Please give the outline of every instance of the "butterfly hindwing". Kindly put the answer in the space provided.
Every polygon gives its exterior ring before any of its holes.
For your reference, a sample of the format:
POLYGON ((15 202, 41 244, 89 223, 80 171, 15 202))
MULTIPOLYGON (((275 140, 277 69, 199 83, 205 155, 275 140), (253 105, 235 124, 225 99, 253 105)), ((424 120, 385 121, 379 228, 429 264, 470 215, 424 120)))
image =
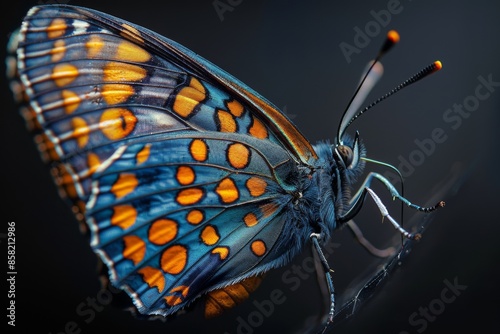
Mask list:
MULTIPOLYGON (((165 315, 174 312, 204 292, 231 284, 269 269, 273 262, 280 263, 284 261, 281 256, 270 251, 276 242, 284 225, 283 208, 287 203, 286 196, 269 169, 262 168, 262 172, 236 172, 224 155, 207 153, 227 150, 233 145, 249 145, 249 143, 233 142, 220 133, 210 138, 192 137, 193 133, 188 132, 174 136, 168 135, 160 141, 123 146, 106 162, 108 166, 94 175, 94 191, 87 208, 87 214, 93 235, 92 245, 105 261, 111 272, 111 281, 133 294, 139 311, 165 315), (198 141, 206 145, 205 158, 202 162, 191 159, 191 146, 198 141), (174 150, 175 154, 163 154, 174 150)), ((254 155, 263 154, 251 148, 254 155)))

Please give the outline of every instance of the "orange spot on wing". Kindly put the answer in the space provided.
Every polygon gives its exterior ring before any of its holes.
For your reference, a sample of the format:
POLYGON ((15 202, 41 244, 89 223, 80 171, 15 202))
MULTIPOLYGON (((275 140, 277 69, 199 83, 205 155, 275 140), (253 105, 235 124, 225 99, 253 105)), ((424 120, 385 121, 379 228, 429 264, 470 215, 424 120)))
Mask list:
POLYGON ((113 209, 113 213, 110 220, 112 225, 117 226, 123 229, 126 229, 130 227, 135 223, 137 216, 137 210, 133 206, 129 205, 116 205, 113 209))
POLYGON ((126 63, 116 62, 109 62, 104 66, 103 73, 103 78, 105 82, 122 82, 139 81, 145 78, 148 72, 144 68, 139 66, 126 63))
POLYGON ((204 95, 206 95, 206 90, 205 88, 199 80, 194 77, 191 77, 191 79, 189 85, 191 87, 202 93, 204 95))
POLYGON ((121 173, 118 178, 111 188, 111 192, 115 195, 117 199, 121 198, 131 193, 135 190, 139 183, 135 175, 128 173, 121 173))
POLYGON ((233 100, 229 102, 228 101, 227 106, 232 115, 236 117, 240 117, 243 113, 244 112, 244 108, 242 104, 239 102, 235 100, 233 100))
POLYGON ((189 291, 189 287, 187 286, 181 285, 171 289, 169 293, 174 294, 176 295, 173 295, 167 296, 164 298, 166 302, 169 306, 174 306, 179 304, 183 302, 183 301, 186 297, 189 291))
POLYGON ((250 151, 245 145, 238 143, 234 143, 229 146, 227 150, 227 157, 229 164, 235 168, 240 169, 244 168, 248 165, 250 157, 250 151))
POLYGON ((118 45, 115 56, 119 60, 137 62, 146 62, 151 58, 151 54, 142 48, 135 44, 131 43, 126 40, 118 45))
POLYGON ((20 113, 24 119, 26 123, 27 128, 29 131, 33 131, 41 129, 41 126, 39 122, 36 117, 38 116, 31 106, 27 105, 25 106, 20 106, 20 113))
POLYGON ((133 131, 137 122, 137 119, 133 113, 133 112, 123 108, 111 108, 105 110, 102 114, 100 119, 99 126, 102 132, 108 139, 113 140, 123 139, 133 131))
POLYGON ((204 214, 201 210, 195 209, 193 209, 187 214, 186 219, 190 224, 196 225, 202 222, 204 218, 204 214))
POLYGON ((194 182, 195 178, 195 174, 193 169, 191 167, 187 166, 179 166, 177 170, 176 177, 177 181, 182 185, 188 185, 194 182))
POLYGON ((149 158, 150 154, 150 152, 151 144, 147 144, 137 153, 136 157, 136 161, 138 165, 139 165, 145 162, 149 158))
POLYGON ((243 219, 246 226, 250 227, 256 225, 258 222, 258 220, 255 214, 251 212, 245 215, 243 219))
POLYGON ((212 251, 211 253, 214 254, 218 254, 220 258, 220 260, 225 260, 229 254, 229 248, 224 246, 220 246, 222 247, 215 247, 212 251))
POLYGON ((254 137, 261 139, 264 139, 268 137, 268 133, 266 128, 261 121, 254 117, 252 117, 252 124, 249 129, 249 133, 254 137))
POLYGON ((204 141, 200 139, 194 139, 191 143, 189 149, 192 157, 196 160, 202 162, 206 160, 208 156, 208 147, 204 141))
POLYGON ((94 153, 89 153, 87 157, 88 172, 90 175, 94 173, 100 165, 101 164, 98 156, 94 153))
POLYGON ((195 204, 201 200, 203 196, 204 193, 202 189, 198 188, 189 188, 187 189, 181 190, 177 195, 176 199, 179 204, 184 205, 191 205, 195 204))
POLYGON ((56 62, 60 61, 64 57, 66 50, 66 48, 64 40, 57 40, 56 42, 55 40, 53 47, 50 51, 50 52, 52 55, 51 60, 53 61, 51 62, 56 62))
POLYGON ((217 230, 215 226, 210 225, 206 225, 203 229, 200 234, 200 237, 203 242, 207 245, 213 245, 219 241, 220 237, 217 230))
POLYGON ((126 101, 129 97, 135 93, 134 89, 131 85, 121 84, 106 84, 102 86, 101 94, 103 98, 106 103, 111 105, 121 103, 126 101))
POLYGON ((63 98, 63 103, 66 113, 69 114, 71 113, 78 108, 81 102, 81 98, 75 93, 72 91, 68 90, 64 90, 61 92, 62 100, 63 98))
POLYGON ((255 255, 260 257, 260 256, 264 255, 266 251, 266 247, 265 243, 261 240, 256 240, 252 242, 251 246, 251 250, 255 255))
POLYGON ((125 245, 122 255, 125 258, 133 261, 134 265, 136 265, 143 260, 146 252, 146 245, 144 241, 140 237, 133 235, 123 236, 124 245, 125 245))
POLYGON ((239 198, 239 193, 235 183, 234 182, 231 178, 225 178, 220 182, 216 188, 216 192, 220 197, 221 201, 225 203, 231 203, 235 201, 239 198))
POLYGON ((148 232, 148 239, 153 243, 157 245, 163 245, 173 240, 176 236, 178 232, 178 225, 176 221, 169 219, 159 219, 153 222, 148 232))
POLYGON ((191 115, 194 110, 198 104, 200 99, 205 96, 199 92, 189 87, 184 87, 176 96, 173 106, 173 111, 180 116, 186 118, 191 115))
POLYGON ((34 139, 41 154, 45 162, 52 161, 57 161, 61 160, 59 155, 55 149, 54 143, 49 139, 45 133, 41 133, 40 135, 35 135, 34 139))
POLYGON ((179 285, 181 286, 174 287, 174 288, 170 290, 170 293, 180 292, 183 297, 186 297, 189 291, 189 287, 184 285, 179 285))
POLYGON ((165 250, 162 254, 160 259, 161 267, 165 272, 174 275, 181 273, 184 269, 186 265, 187 261, 187 250, 185 246, 179 245, 173 245, 165 250))
POLYGON ((60 193, 63 198, 66 196, 72 199, 76 199, 78 195, 75 186, 75 181, 72 177, 73 174, 69 166, 63 164, 59 164, 51 170, 52 175, 54 178, 56 183, 59 187, 60 193))
POLYGON ((267 185, 266 181, 260 178, 256 177, 250 177, 246 182, 246 186, 250 193, 253 197, 257 197, 260 196, 265 193, 267 185))
POLYGON ((103 41, 100 37, 96 35, 92 35, 89 39, 85 44, 85 46, 87 49, 87 53, 89 58, 95 58, 101 51, 104 46, 104 42, 103 41))
POLYGON ((71 119, 71 124, 73 128, 72 138, 76 139, 76 140, 79 147, 82 148, 86 146, 88 142, 89 139, 90 129, 87 123, 84 119, 79 117, 76 117, 71 119))
POLYGON ((217 110, 218 130, 222 132, 236 132, 237 128, 236 122, 234 118, 229 112, 222 110, 217 110))
POLYGON ((193 77, 190 81, 189 86, 186 86, 181 89, 180 90, 175 97, 174 103, 172 108, 174 112, 181 116, 185 118, 191 115, 194 110, 199 102, 203 101, 206 97, 206 91, 200 81, 193 77))
POLYGON ((164 276, 162 272, 158 269, 148 266, 138 270, 138 273, 142 275, 143 280, 147 283, 149 287, 156 287, 159 293, 160 292, 161 293, 164 289, 166 281, 164 276))
POLYGON ((55 18, 46 29, 48 38, 52 39, 60 37, 64 35, 66 31, 67 27, 66 21, 63 19, 59 18, 55 18))
POLYGON ((54 66, 52 72, 51 79, 54 80, 55 84, 59 87, 65 86, 74 81, 79 74, 77 67, 73 65, 69 64, 58 64, 54 66))
POLYGON ((182 303, 182 299, 178 296, 167 296, 164 298, 166 302, 169 306, 174 306, 182 303))
POLYGON ((120 35, 126 38, 131 39, 138 43, 139 44, 144 44, 144 41, 139 31, 135 28, 129 25, 130 24, 123 23, 122 26, 123 29, 120 31, 120 35))

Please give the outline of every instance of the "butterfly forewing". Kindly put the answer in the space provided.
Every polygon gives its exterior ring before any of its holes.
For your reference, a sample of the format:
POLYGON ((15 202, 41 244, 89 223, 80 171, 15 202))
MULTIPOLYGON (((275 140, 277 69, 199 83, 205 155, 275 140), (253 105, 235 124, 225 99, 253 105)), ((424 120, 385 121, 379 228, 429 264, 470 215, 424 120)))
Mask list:
POLYGON ((25 18, 18 37, 18 71, 29 105, 25 118, 40 132, 37 138, 42 153, 54 166, 56 181, 85 219, 91 231, 91 245, 108 266, 112 283, 128 292, 141 313, 168 315, 185 306, 205 292, 230 285, 269 270, 289 259, 293 240, 283 240, 281 232, 285 223, 285 208, 292 202, 299 171, 297 165, 316 157, 312 147, 276 108, 245 85, 183 47, 148 30, 105 14, 77 7, 57 5, 34 7, 25 18))

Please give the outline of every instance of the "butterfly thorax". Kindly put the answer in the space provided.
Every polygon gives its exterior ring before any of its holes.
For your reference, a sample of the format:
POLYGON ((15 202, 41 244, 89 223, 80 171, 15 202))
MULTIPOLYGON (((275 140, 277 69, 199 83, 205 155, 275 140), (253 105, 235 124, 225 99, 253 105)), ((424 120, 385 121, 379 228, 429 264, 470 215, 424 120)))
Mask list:
MULTIPOLYGON (((332 232, 339 227, 338 221, 338 217, 347 210, 351 196, 351 191, 352 185, 364 169, 364 164, 362 161, 354 168, 350 169, 342 168, 334 158, 333 147, 328 141, 317 143, 314 148, 318 155, 318 159, 314 163, 315 171, 312 175, 312 186, 306 189, 304 193, 304 197, 313 196, 317 196, 317 206, 311 208, 315 211, 315 221, 311 218, 310 222, 316 222, 314 227, 315 233, 319 233, 324 236, 324 240, 328 240, 332 232)), ((362 156, 365 155, 364 147, 361 148, 362 156)), ((349 141, 348 137, 345 141, 349 141)))

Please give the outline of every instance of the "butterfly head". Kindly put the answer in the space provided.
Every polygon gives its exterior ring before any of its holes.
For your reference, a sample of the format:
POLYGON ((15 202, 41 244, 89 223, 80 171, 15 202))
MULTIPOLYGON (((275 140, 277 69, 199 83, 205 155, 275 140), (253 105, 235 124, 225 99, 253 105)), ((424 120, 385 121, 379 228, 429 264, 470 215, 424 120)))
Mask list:
POLYGON ((356 133, 353 141, 349 136, 344 136, 344 140, 335 145, 334 150, 334 157, 338 165, 344 169, 350 170, 355 169, 358 165, 360 160, 363 155, 364 151, 360 142, 359 136, 359 132, 356 133))

